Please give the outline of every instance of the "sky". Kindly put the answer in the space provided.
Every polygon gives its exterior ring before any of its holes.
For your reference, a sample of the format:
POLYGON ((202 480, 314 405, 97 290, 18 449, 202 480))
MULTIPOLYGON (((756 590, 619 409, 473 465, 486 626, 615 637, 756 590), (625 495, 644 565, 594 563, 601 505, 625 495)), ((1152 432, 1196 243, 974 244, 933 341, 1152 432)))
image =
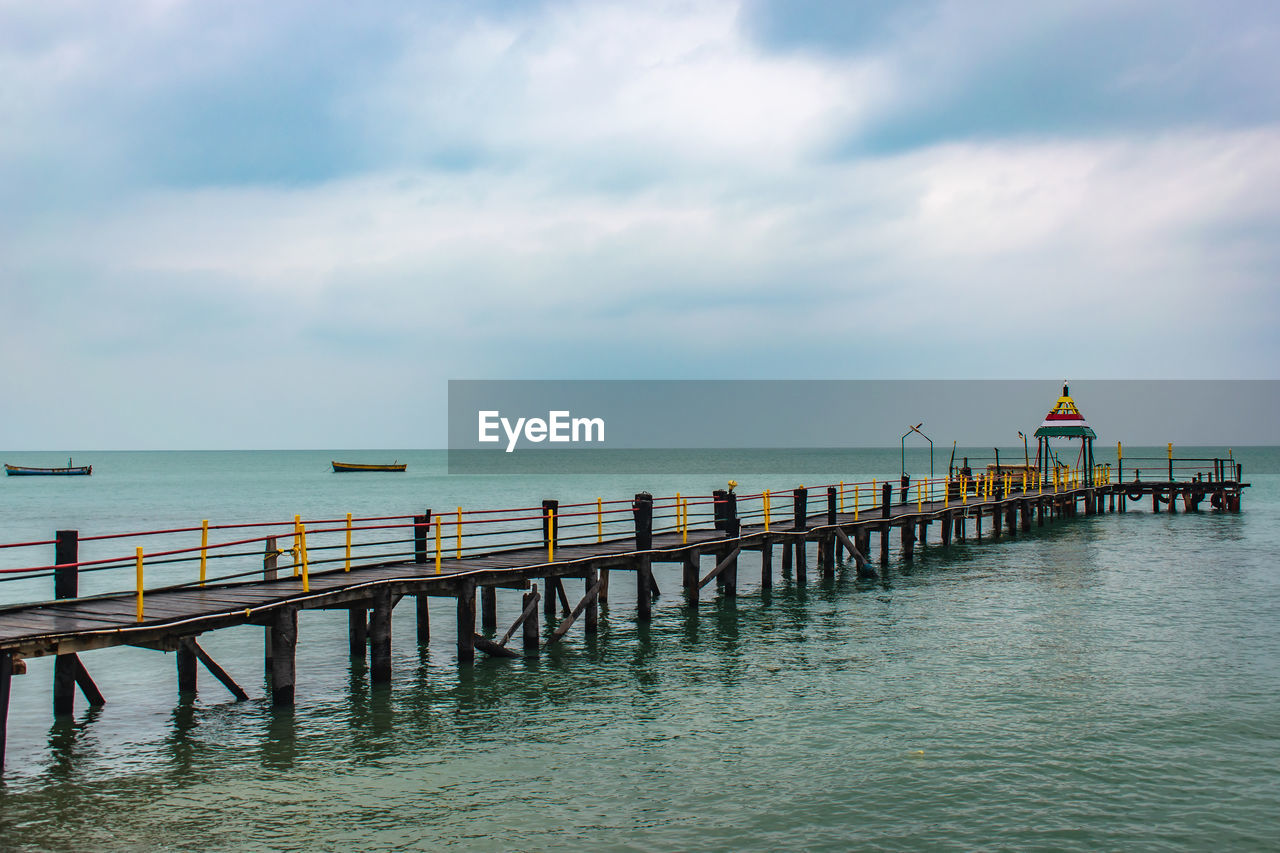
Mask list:
POLYGON ((189 0, 0 0, 0 449, 443 447, 448 379, 950 379, 1277 378, 1280 345, 1280 11, 1274 3, 1153 1, 832 3, 815 0, 668 2, 193 2, 189 0))

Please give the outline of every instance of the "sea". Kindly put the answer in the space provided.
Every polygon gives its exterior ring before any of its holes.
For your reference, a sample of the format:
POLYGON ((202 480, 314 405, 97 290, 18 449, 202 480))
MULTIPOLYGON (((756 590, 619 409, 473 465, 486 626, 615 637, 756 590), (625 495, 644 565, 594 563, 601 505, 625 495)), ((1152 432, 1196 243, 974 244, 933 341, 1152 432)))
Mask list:
MULTIPOLYGON (((202 669, 197 696, 178 696, 173 654, 125 646, 81 655, 108 702, 55 720, 51 712, 52 658, 37 658, 12 682, 7 759, 0 788, 0 851, 461 850, 1276 850, 1280 836, 1280 448, 1230 448, 1248 483, 1240 513, 1152 514, 1149 500, 1119 512, 1048 523, 1025 534, 939 545, 936 537, 907 564, 896 553, 880 581, 859 581, 851 565, 824 581, 811 566, 806 585, 776 569, 773 589, 761 590, 758 553, 743 554, 737 600, 722 600, 710 584, 696 610, 686 606, 677 565, 657 565, 653 621, 637 625, 632 574, 616 572, 595 638, 574 627, 563 642, 529 658, 457 662, 451 599, 432 599, 432 640, 419 647, 408 603, 393 618, 393 681, 371 688, 365 663, 349 657, 345 613, 307 610, 300 615, 296 707, 273 709, 263 676, 263 630, 250 626, 206 633, 199 642, 251 695, 239 703, 202 669)), ((638 473, 449 475, 443 450, 4 453, 2 462, 31 465, 93 464, 91 478, 6 478, 0 485, 0 542, 48 541, 58 529, 78 529, 80 536, 269 520, 397 515, 631 498, 636 492, 704 497, 735 479, 741 493, 929 473, 927 451, 892 449, 725 452, 719 474, 691 473, 679 456, 638 473), (332 460, 409 463, 404 474, 333 474, 332 460)), ((50 598, 48 578, 0 581, 0 605, 50 598)), ((53 563, 52 545, 0 550, 0 568, 53 563)), ((86 577, 88 591, 132 588, 133 567, 123 566, 86 577)), ((499 590, 499 630, 519 614, 519 590, 499 590)), ((112 556, 113 539, 85 543, 80 556, 112 556)), ((1125 448, 1125 456, 1150 456, 1154 475, 1166 448, 1125 448)), ((1228 448, 1177 448, 1178 456, 1226 457, 1228 448)), ((698 471, 717 470, 716 451, 700 451, 698 471)), ((941 448, 932 462, 940 476, 951 461, 941 448)), ((1000 452, 1020 462, 1022 446, 1000 452)))

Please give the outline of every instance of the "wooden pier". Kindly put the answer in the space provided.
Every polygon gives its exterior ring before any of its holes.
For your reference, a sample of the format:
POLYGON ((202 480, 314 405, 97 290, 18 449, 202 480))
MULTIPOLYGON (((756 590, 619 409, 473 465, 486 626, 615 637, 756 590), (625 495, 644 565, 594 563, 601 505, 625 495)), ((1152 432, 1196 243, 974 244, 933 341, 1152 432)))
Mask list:
POLYGON ((11 687, 29 658, 55 654, 53 713, 72 713, 77 686, 93 706, 105 702, 80 654, 124 644, 175 654, 178 692, 195 691, 199 664, 205 667, 240 701, 248 694, 198 643, 201 633, 248 624, 265 628, 264 661, 274 705, 289 706, 296 701, 295 655, 299 611, 325 609, 349 610, 349 654, 369 658, 371 682, 391 681, 391 620, 398 604, 411 596, 419 644, 430 642, 429 596, 456 600, 457 660, 471 662, 477 649, 499 658, 536 654, 541 644, 557 642, 578 624, 587 635, 597 632, 600 604, 607 602, 611 573, 629 572, 636 585, 637 620, 649 621, 655 588, 654 563, 680 564, 687 607, 698 607, 700 590, 714 581, 722 597, 736 597, 740 552, 760 551, 762 588, 774 584, 774 548, 781 547, 781 569, 803 585, 811 567, 825 579, 842 563, 855 567, 859 577, 873 579, 890 564, 890 542, 898 537, 897 557, 909 562, 931 537, 940 548, 984 535, 1008 538, 1041 526, 1105 512, 1124 512, 1129 502, 1150 500, 1153 511, 1239 510, 1244 482, 1239 464, 1226 460, 1196 460, 1195 473, 1180 479, 1171 454, 1167 479, 1118 482, 1105 466, 1048 481, 1011 477, 943 478, 923 484, 853 483, 738 496, 731 488, 698 500, 637 494, 634 499, 560 507, 554 500, 516 517, 462 512, 357 520, 347 516, 345 556, 309 563, 306 536, 343 531, 317 522, 309 535, 301 521, 279 536, 294 545, 282 550, 276 532, 208 546, 208 526, 147 534, 203 532, 202 545, 163 552, 199 563, 200 580, 159 589, 143 588, 143 552, 138 548, 138 587, 134 592, 84 597, 77 595, 78 570, 94 564, 120 568, 121 560, 78 561, 78 533, 60 530, 54 540, 1 547, 55 548, 52 565, 2 570, 25 577, 52 576, 54 600, 0 608, 0 773, 11 687), (402 558, 368 560, 352 562, 351 530, 399 530, 408 551, 402 558), (219 547, 242 548, 246 542, 260 543, 261 565, 241 551, 228 553, 235 579, 206 578, 206 562, 219 547), (507 630, 498 634, 497 588, 525 590, 520 612, 507 630), (526 535, 531 528, 541 541, 507 547, 486 544, 505 532, 526 535), (567 591, 566 579, 583 581, 576 604, 567 591), (530 522, 537 526, 499 531, 497 522, 530 522), (538 609, 558 624, 544 637, 538 609), (290 568, 277 565, 282 554, 295 558, 290 568), (520 651, 508 647, 518 634, 520 651))

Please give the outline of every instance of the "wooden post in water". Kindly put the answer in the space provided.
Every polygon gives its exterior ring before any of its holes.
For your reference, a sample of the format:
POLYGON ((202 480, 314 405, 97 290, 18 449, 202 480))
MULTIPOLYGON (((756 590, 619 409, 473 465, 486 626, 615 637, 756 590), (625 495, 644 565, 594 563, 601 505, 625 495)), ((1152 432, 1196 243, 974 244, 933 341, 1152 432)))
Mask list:
POLYGON ((430 633, 429 597, 425 592, 421 592, 415 596, 415 608, 417 641, 420 646, 429 645, 430 633))
POLYGON ((761 560, 761 590, 768 590, 772 588, 772 564, 773 550, 772 545, 766 538, 763 542, 760 550, 761 560))
POLYGON ((369 639, 371 650, 370 678, 373 684, 390 684, 392 674, 391 630, 392 611, 393 607, 390 588, 380 587, 373 591, 371 615, 369 622, 369 639))
POLYGON ((785 537, 780 540, 782 547, 782 552, 781 569, 784 575, 788 574, 792 570, 794 551, 790 537, 785 537))
POLYGON ((909 562, 914 559, 914 553, 915 537, 914 526, 910 520, 905 520, 901 527, 901 541, 902 555, 904 560, 909 562))
POLYGON ((280 707, 290 707, 294 705, 295 697, 295 658, 297 638, 297 606, 285 605, 274 610, 272 623, 270 627, 273 656, 271 660, 272 699, 273 705, 280 707))
POLYGON ((3 778, 7 737, 7 720, 13 670, 13 656, 8 652, 0 652, 0 778, 3 778))
POLYGON ((197 658, 194 648, 185 641, 180 643, 176 652, 176 663, 179 693, 188 695, 196 693, 198 689, 197 666, 197 658))
POLYGON ((880 563, 883 568, 889 564, 889 540, 891 528, 889 522, 884 522, 879 526, 880 563))
POLYGON ((457 594, 457 650, 459 663, 469 663, 474 661, 475 653, 474 637, 475 633, 475 584, 473 580, 463 578, 459 583, 457 594))
MULTIPOLYGON (((596 596, 591 597, 587 602, 584 613, 584 634, 589 635, 594 635, 598 633, 598 591, 596 596)), ((584 596, 598 583, 598 573, 596 568, 588 567, 584 574, 584 596)))
MULTIPOLYGON (((808 493, 806 488, 800 487, 793 490, 793 531, 807 531, 807 503, 808 493)), ((797 584, 807 583, 807 569, 806 538, 802 535, 793 538, 794 560, 797 584)))
MULTIPOLYGON (((835 566, 838 560, 837 553, 838 544, 834 533, 829 532, 824 534, 819 546, 822 554, 822 574, 825 580, 834 577, 835 566)), ((833 525, 837 524, 838 498, 837 486, 828 486, 827 491, 827 525, 833 525)))
POLYGON ((496 599, 496 587, 490 585, 481 587, 481 620, 482 630, 486 632, 496 632, 497 622, 496 599))
MULTIPOLYGON (((649 492, 642 492, 635 495, 632 506, 635 529, 635 543, 637 551, 649 551, 652 546, 653 498, 649 492)), ((637 557, 637 621, 642 622, 650 622, 652 605, 651 558, 648 554, 637 557)))
POLYGON ((682 557, 680 585, 685 588, 685 596, 689 601, 689 607, 698 607, 698 573, 701 556, 697 548, 689 548, 682 557))
MULTIPOLYGON (((55 538, 54 598, 59 599, 76 599, 78 595, 78 530, 57 530, 55 538)), ((53 691, 53 712, 55 716, 68 715, 74 713, 75 679, 79 661, 77 654, 68 653, 55 656, 53 691)))
POLYGON ((945 511, 942 518, 941 537, 941 543, 944 549, 949 549, 953 533, 954 525, 953 519, 951 511, 945 511))
POLYGON ((349 610, 349 655, 360 660, 365 660, 369 643, 368 634, 368 610, 366 601, 352 606, 349 610))
MULTIPOLYGON (((276 537, 268 537, 264 544, 263 577, 265 581, 275 580, 277 575, 278 546, 276 537)), ((273 656, 272 639, 273 629, 270 625, 264 628, 264 674, 268 677, 273 677, 273 656)))
MULTIPOLYGON (((726 598, 736 598, 737 578, 738 548, 735 548, 727 558, 729 564, 720 577, 724 578, 723 586, 723 593, 726 598)), ((729 536, 736 537, 740 536, 740 520, 735 516, 728 519, 728 527, 727 532, 729 536)))
MULTIPOLYGON (((522 642, 525 652, 538 652, 539 642, 538 621, 535 614, 525 619, 522 625, 522 642)), ((539 594, 536 583, 531 590, 522 596, 522 612, 527 611, 532 603, 536 608, 536 601, 539 594)))

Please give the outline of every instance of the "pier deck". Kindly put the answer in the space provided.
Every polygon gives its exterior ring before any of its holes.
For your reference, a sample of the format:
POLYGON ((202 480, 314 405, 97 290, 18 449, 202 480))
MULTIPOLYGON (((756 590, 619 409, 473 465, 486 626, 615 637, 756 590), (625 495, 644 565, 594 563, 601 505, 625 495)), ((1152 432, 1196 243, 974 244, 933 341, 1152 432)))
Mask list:
MULTIPOLYGON (((1218 510, 1238 510, 1243 483, 1237 480, 1185 481, 1114 483, 1057 490, 1010 488, 1007 482, 987 494, 955 491, 952 483, 929 499, 903 500, 898 486, 883 485, 880 505, 858 512, 838 511, 835 487, 811 497, 803 487, 789 495, 794 512, 771 517, 770 522, 737 515, 737 495, 717 492, 714 524, 689 526, 687 504, 682 527, 654 532, 652 497, 640 494, 630 508, 635 517, 635 534, 588 542, 512 548, 450 558, 430 553, 420 532, 414 558, 307 573, 306 583, 288 567, 278 577, 124 594, 78 597, 0 608, 0 771, 3 766, 4 725, 12 676, 24 670, 23 659, 56 654, 54 713, 70 713, 77 683, 93 705, 104 702, 77 653, 124 644, 177 652, 179 690, 195 690, 195 661, 201 660, 239 699, 246 694, 194 641, 202 632, 249 624, 267 627, 266 664, 275 704, 292 705, 297 612, 308 609, 351 610, 351 655, 373 651, 372 681, 390 681, 390 614, 404 596, 418 597, 419 642, 430 637, 425 597, 444 596, 458 599, 458 660, 469 661, 477 647, 493 655, 516 656, 505 644, 522 627, 524 652, 536 652, 541 640, 535 617, 540 599, 547 617, 565 616, 547 642, 555 642, 584 614, 586 633, 595 633, 598 603, 607 600, 609 571, 634 571, 637 579, 637 619, 650 618, 653 562, 681 563, 688 603, 696 607, 699 589, 714 579, 725 597, 736 596, 738 554, 743 550, 761 551, 762 586, 772 585, 774 545, 782 545, 783 572, 793 568, 797 584, 807 581, 806 543, 816 543, 816 569, 830 577, 846 552, 862 576, 874 577, 869 540, 878 536, 880 566, 888 565, 892 530, 900 531, 899 558, 910 560, 934 523, 940 526, 939 545, 981 534, 984 518, 991 536, 1011 535, 1057 519, 1124 509, 1127 501, 1150 497, 1155 511, 1176 512, 1179 496, 1187 511, 1207 497, 1218 510), (480 594, 484 632, 496 637, 495 588, 528 589, 520 618, 499 642, 475 632, 477 590, 480 594), (572 608, 561 580, 580 577, 585 582, 583 599, 572 608), (715 556, 716 569, 700 579, 699 561, 703 555, 715 556), (808 512, 814 498, 825 498, 826 512, 808 512), (533 582, 543 580, 542 597, 533 582), (140 598, 146 606, 139 619, 140 598)), ((274 576, 276 551, 269 548, 264 562, 274 576)), ((557 529, 554 511, 542 531, 557 529)))

